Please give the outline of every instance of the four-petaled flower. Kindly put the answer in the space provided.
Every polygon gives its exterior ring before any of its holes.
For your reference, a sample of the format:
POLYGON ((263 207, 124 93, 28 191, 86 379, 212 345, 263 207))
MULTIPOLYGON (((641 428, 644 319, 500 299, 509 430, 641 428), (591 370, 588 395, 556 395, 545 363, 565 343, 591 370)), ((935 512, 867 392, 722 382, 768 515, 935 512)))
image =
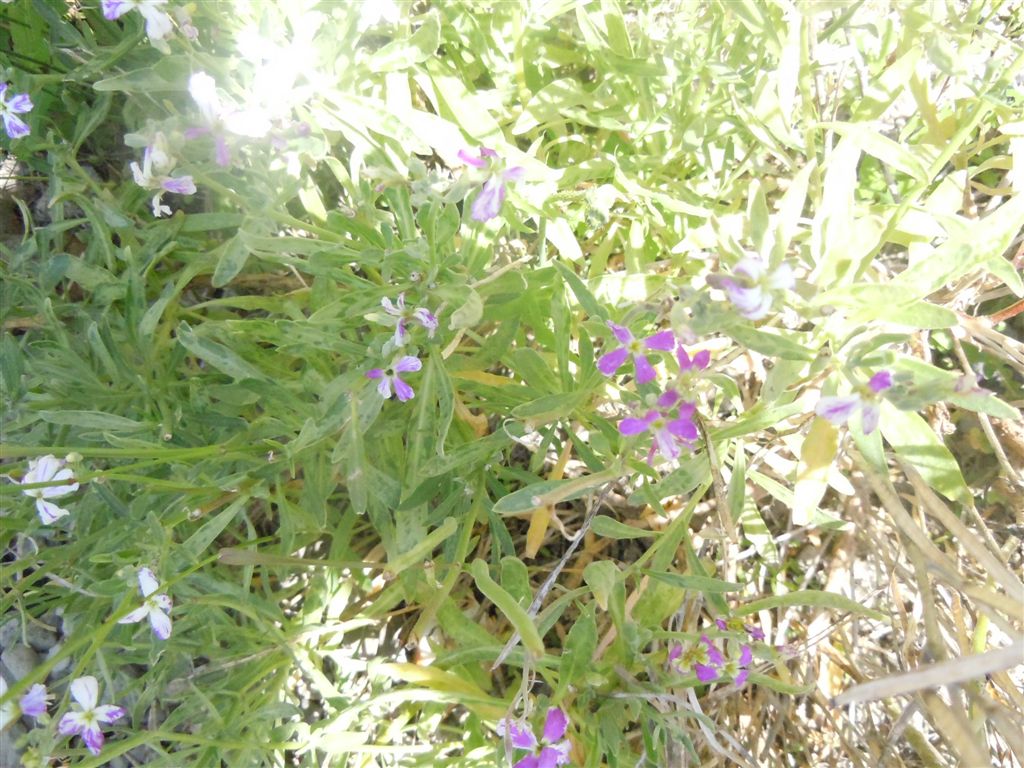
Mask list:
POLYGON ((393 383, 395 393, 400 401, 407 401, 414 397, 414 390, 397 375, 401 373, 419 371, 422 367, 421 361, 413 355, 402 356, 390 369, 375 368, 366 373, 367 378, 378 380, 377 391, 386 399, 391 398, 391 387, 393 383))
POLYGON ((718 669, 726 662, 722 653, 706 635, 702 635, 699 643, 694 644, 684 653, 681 645, 674 646, 669 653, 668 661, 682 671, 693 670, 700 682, 710 682, 718 678, 719 674, 718 669))
POLYGON ((167 0, 102 0, 101 4, 104 17, 108 20, 115 20, 124 14, 134 9, 138 10, 145 20, 147 34, 153 46, 165 53, 169 53, 169 48, 164 40, 173 33, 173 22, 168 14, 159 9, 166 4, 167 0))
POLYGON ((407 334, 406 323, 410 320, 414 320, 426 329, 428 337, 432 339, 438 326, 438 321, 435 315, 425 308, 406 309, 404 293, 400 293, 394 305, 388 297, 382 297, 381 303, 386 313, 396 319, 396 328, 394 336, 394 345, 399 346, 404 345, 407 334))
POLYGON ((164 147, 165 141, 160 133, 153 143, 147 146, 144 152, 142 168, 135 161, 130 164, 135 183, 144 188, 158 190, 152 199, 152 208, 154 216, 170 215, 171 209, 162 203, 162 195, 166 192, 188 195, 196 193, 196 187, 190 175, 172 177, 166 174, 176 163, 169 155, 164 147))
POLYGON ((643 417, 632 417, 621 420, 618 431, 623 435, 630 436, 650 431, 653 441, 646 460, 650 463, 656 450, 668 461, 675 460, 680 454, 679 441, 689 446, 697 439, 698 430, 693 420, 695 409, 695 403, 685 402, 680 404, 675 418, 671 418, 670 410, 679 399, 679 395, 672 390, 663 394, 657 401, 658 408, 649 410, 643 417))
MULTIPOLYGON (((61 497, 77 491, 80 486, 76 481, 69 484, 53 485, 46 487, 23 489, 23 493, 35 499, 37 511, 43 524, 48 525, 69 514, 69 511, 48 500, 61 497)), ((62 483, 73 480, 72 470, 64 466, 62 462, 52 455, 47 455, 29 462, 29 468, 21 481, 21 485, 44 483, 62 483)))
POLYGON ((815 408, 815 413, 835 425, 845 424, 855 412, 860 409, 862 430, 865 435, 871 434, 877 427, 880 415, 879 394, 893 385, 892 374, 885 369, 874 374, 866 385, 853 394, 846 396, 821 397, 815 408))
POLYGON ((30 127, 16 115, 27 113, 33 108, 33 104, 28 93, 13 94, 9 100, 5 96, 9 86, 5 83, 0 83, 0 118, 3 122, 6 133, 12 139, 24 137, 30 133, 30 127))
POLYGON ((627 328, 608 321, 608 325, 622 346, 604 354, 598 361, 598 370, 609 376, 615 373, 631 354, 634 362, 637 383, 642 384, 652 381, 657 374, 644 353, 646 349, 665 351, 671 351, 675 346, 676 342, 672 331, 668 330, 656 333, 643 340, 635 339, 627 328))
POLYGON ((172 626, 170 615, 172 604, 171 598, 165 594, 156 594, 160 586, 154 574, 149 568, 143 567, 138 570, 138 580, 141 593, 145 600, 144 604, 119 620, 120 624, 136 623, 148 617, 155 636, 163 641, 170 637, 172 626))
POLYGON ((38 683, 32 686, 19 700, 20 709, 24 715, 38 718, 46 713, 48 701, 51 697, 47 693, 46 686, 38 683))
POLYGON ((204 125, 188 128, 184 133, 185 139, 193 139, 210 133, 214 139, 214 160, 221 168, 231 165, 231 157, 225 134, 225 130, 236 135, 252 138, 261 138, 271 131, 270 121, 262 112, 255 110, 237 110, 224 105, 217 91, 215 80, 204 72, 198 72, 189 77, 189 92, 199 109, 204 125))
POLYGON ((487 178, 471 206, 471 219, 482 222, 498 216, 507 193, 506 182, 519 181, 525 176, 525 169, 521 167, 504 168, 496 152, 488 148, 481 148, 476 156, 465 150, 459 150, 458 157, 464 162, 478 169, 489 169, 487 178))
POLYGON ((71 696, 78 704, 78 711, 66 713, 59 722, 58 730, 61 735, 81 735, 89 751, 94 755, 99 755, 104 742, 104 737, 100 724, 111 724, 125 715, 126 711, 121 707, 113 705, 98 705, 99 692, 97 678, 90 676, 84 676, 73 681, 70 686, 71 696))
POLYGON ((559 707, 552 707, 547 712, 542 735, 539 741, 532 731, 520 726, 515 722, 504 719, 498 722, 497 731, 500 736, 505 737, 506 731, 511 745, 518 750, 526 750, 530 753, 516 762, 513 768, 553 768, 569 763, 570 742, 564 738, 568 724, 568 720, 564 712, 559 707))
POLYGON ((794 278, 790 265, 783 263, 771 272, 760 258, 748 257, 738 261, 731 275, 713 275, 708 278, 709 283, 724 290, 741 315, 750 320, 758 320, 764 318, 770 310, 775 292, 792 289, 794 285, 794 278))

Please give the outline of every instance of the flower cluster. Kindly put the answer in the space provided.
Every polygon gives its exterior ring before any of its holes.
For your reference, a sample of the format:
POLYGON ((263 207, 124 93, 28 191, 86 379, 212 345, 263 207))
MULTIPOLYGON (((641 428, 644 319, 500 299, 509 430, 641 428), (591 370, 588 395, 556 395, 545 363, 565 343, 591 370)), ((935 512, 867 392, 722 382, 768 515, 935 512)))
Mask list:
MULTIPOLYGON (((425 330, 428 339, 433 339, 439 324, 436 315, 425 307, 407 308, 404 292, 399 294, 394 304, 388 297, 381 298, 381 304, 384 311, 384 315, 370 314, 369 318, 395 327, 394 335, 383 347, 383 353, 387 355, 405 345, 411 336, 409 324, 419 325, 425 330)), ((377 391, 386 399, 391 397, 393 387, 395 396, 403 403, 413 398, 415 393, 411 386, 401 378, 398 374, 420 371, 423 363, 414 355, 403 355, 395 360, 389 368, 373 368, 365 374, 367 378, 377 381, 377 391)))
POLYGON ((570 743, 565 737, 568 725, 568 718, 560 707, 553 707, 548 710, 542 732, 539 740, 533 731, 513 721, 502 719, 497 726, 498 735, 508 739, 514 749, 529 752, 514 764, 513 768, 553 768, 569 763, 570 743))
POLYGON ((465 150, 458 151, 458 157, 469 166, 487 172, 480 191, 476 196, 471 206, 471 218, 476 221, 484 222, 499 215, 503 203, 507 194, 506 182, 519 181, 525 176, 525 169, 521 167, 505 168, 504 163, 493 149, 481 148, 476 156, 465 150))
POLYGON ((26 113, 33 109, 33 104, 28 93, 13 94, 9 100, 5 95, 9 87, 7 83, 0 83, 0 116, 7 134, 12 140, 29 135, 31 128, 17 115, 26 113))
POLYGON ((609 321, 608 325, 620 345, 599 357, 597 365, 599 371, 608 376, 614 375, 621 367, 628 357, 632 357, 636 384, 643 385, 651 383, 657 376, 648 352, 674 352, 679 366, 679 375, 671 387, 660 395, 648 394, 641 415, 623 419, 619 425, 619 432, 627 437, 649 432, 653 440, 646 460, 651 463, 656 452, 670 462, 680 457, 682 448, 691 449, 698 438, 698 430, 695 422, 696 404, 685 397, 690 394, 695 377, 707 367, 710 361, 710 354, 706 349, 696 353, 692 358, 670 330, 657 332, 643 339, 637 339, 628 328, 609 321))
POLYGON ((730 681, 739 687, 745 682, 749 674, 749 666, 753 659, 752 647, 747 643, 739 644, 738 655, 728 656, 704 633, 698 641, 685 650, 682 645, 677 644, 670 651, 667 661, 681 672, 692 671, 700 682, 730 681))

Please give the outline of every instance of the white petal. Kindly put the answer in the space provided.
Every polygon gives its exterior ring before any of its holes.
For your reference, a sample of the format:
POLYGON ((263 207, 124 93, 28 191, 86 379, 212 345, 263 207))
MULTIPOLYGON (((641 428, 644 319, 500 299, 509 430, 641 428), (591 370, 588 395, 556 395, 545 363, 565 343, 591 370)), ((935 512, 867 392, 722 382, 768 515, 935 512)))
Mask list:
POLYGON ((221 103, 216 91, 216 84, 213 78, 204 72, 197 72, 190 77, 188 91, 199 108, 204 120, 210 123, 215 121, 222 109, 221 103))
POLYGON ((170 617, 161 611, 157 610, 150 610, 149 615, 151 626, 155 635, 162 640, 166 640, 170 636, 172 629, 172 623, 170 617))
POLYGON ((150 608, 147 606, 143 606, 134 610, 119 620, 118 623, 121 624, 135 623, 139 622, 145 618, 150 614, 150 608))
POLYGON ((138 579, 141 592, 144 597, 148 597, 159 589, 159 583, 151 569, 143 567, 138 570, 138 579))
POLYGON ((155 603, 162 611, 169 613, 172 609, 172 599, 168 596, 163 594, 161 595, 157 595, 152 598, 151 602, 155 603))
POLYGON ((37 499, 36 502, 37 511, 41 520, 44 525, 50 525, 62 517, 70 514, 68 510, 64 509, 53 503, 42 499, 37 499))
POLYGON ((84 676, 73 681, 70 686, 71 694, 77 703, 86 711, 94 709, 98 700, 98 683, 95 677, 91 676, 84 676))

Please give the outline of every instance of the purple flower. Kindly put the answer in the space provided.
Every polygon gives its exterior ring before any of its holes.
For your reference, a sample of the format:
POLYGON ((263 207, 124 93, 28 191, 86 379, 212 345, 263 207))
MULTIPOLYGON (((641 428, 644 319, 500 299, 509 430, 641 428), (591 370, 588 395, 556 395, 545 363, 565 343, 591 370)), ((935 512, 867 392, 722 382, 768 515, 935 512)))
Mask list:
POLYGON ((417 357, 407 355, 399 359, 390 370, 390 374, 384 369, 378 368, 372 369, 365 374, 367 378, 379 380, 377 387, 378 392, 386 399, 391 398, 391 387, 393 382, 395 393, 400 401, 405 402, 414 397, 414 390, 398 376, 399 373, 419 371, 423 365, 417 357))
POLYGON ((405 326, 409 320, 414 320, 426 329, 429 338, 433 338, 435 332, 438 326, 438 321, 435 315, 425 308, 417 308, 410 310, 406 308, 404 293, 400 293, 394 305, 386 296, 381 299, 381 303, 386 313, 397 319, 394 340, 396 346, 402 346, 408 333, 405 326))
POLYGON ((706 349, 697 352, 692 359, 681 344, 676 350, 676 355, 679 366, 681 372, 694 373, 698 372, 707 368, 710 361, 710 351, 706 349))
POLYGON ((78 711, 66 713, 59 722, 58 730, 61 735, 81 735, 89 751, 94 755, 99 755, 104 742, 104 736, 100 725, 112 723, 125 715, 126 711, 122 707, 111 705, 98 705, 98 683, 95 677, 85 676, 72 681, 70 688, 72 697, 77 703, 78 711))
POLYGON ((672 419, 665 409, 672 408, 679 396, 674 392, 667 392, 658 399, 658 409, 651 409, 642 417, 634 417, 623 419, 619 425, 619 433, 628 436, 649 432, 653 435, 653 442, 646 459, 650 463, 656 450, 668 461, 675 460, 680 454, 679 442, 690 445, 697 439, 698 431, 692 417, 695 411, 694 403, 685 402, 680 405, 676 417, 672 419))
POLYGON ((197 191, 192 177, 188 175, 173 177, 166 175, 175 165, 175 160, 167 153, 166 140, 159 132, 152 143, 144 151, 142 166, 134 162, 130 164, 135 183, 146 189, 158 190, 152 200, 152 208, 155 217, 170 215, 171 209, 162 203, 162 195, 166 192, 187 195, 193 194, 197 191))
POLYGON ((870 434, 877 428, 880 416, 879 395, 893 385, 892 373, 885 369, 874 374, 865 386, 859 388, 859 391, 847 396, 821 397, 815 408, 815 413, 835 425, 845 424, 858 409, 861 414, 861 426, 865 435, 870 434))
POLYGON ((102 0, 101 5, 104 17, 109 20, 114 20, 136 8, 145 19, 147 35, 153 45, 165 53, 169 53, 169 49, 164 41, 173 31, 173 23, 169 15, 158 9, 166 4, 167 0, 102 0))
POLYGON ((37 718, 46 713, 49 697, 45 685, 39 684, 35 684, 20 698, 19 703, 22 713, 27 716, 37 718))
POLYGON ((5 130, 11 140, 29 135, 30 129, 28 125, 16 115, 26 113, 33 109, 33 104, 28 93, 15 94, 8 100, 5 95, 9 87, 7 83, 0 83, 0 118, 3 122, 5 130))
POLYGON ((748 644, 742 645, 739 659, 731 659, 721 665, 721 672, 722 676, 731 679, 734 684, 738 686, 743 685, 749 675, 749 666, 753 659, 752 650, 748 644))
POLYGON ((21 485, 51 483, 46 487, 23 489, 23 493, 35 499, 37 511, 43 524, 48 525, 69 514, 69 511, 48 500, 65 496, 78 490, 79 484, 74 481, 72 470, 64 466, 63 462, 51 454, 30 461, 28 470, 20 482, 21 485))
POLYGON ((724 290, 741 315, 751 320, 759 320, 766 316, 772 305, 774 293, 794 288, 794 280, 792 269, 786 264, 782 264, 770 273, 763 261, 759 258, 747 257, 737 263, 731 275, 714 275, 707 278, 710 284, 724 290))
POLYGON ((702 635, 699 642, 693 645, 684 653, 681 645, 677 645, 670 651, 668 659, 670 663, 682 672, 692 670, 701 682, 710 682, 718 678, 719 674, 718 669, 726 662, 721 652, 706 635, 702 635))
POLYGON ((477 157, 464 150, 460 150, 457 155, 462 161, 477 169, 488 169, 488 175, 471 206, 471 219, 482 222, 495 217, 499 214, 507 193, 506 182, 520 181, 525 175, 525 169, 519 167, 503 168, 503 164, 495 151, 488 148, 481 148, 477 157))
POLYGON ((514 764, 513 768, 553 768, 569 763, 570 742, 564 738, 568 724, 568 720, 564 712, 559 707, 553 707, 548 710, 540 741, 532 732, 504 718, 497 724, 497 733, 504 738, 507 732, 510 743, 516 749, 531 752, 514 764))
POLYGON ((765 641, 765 633, 758 627, 754 625, 744 623, 741 619, 733 618, 728 620, 720 618, 715 620, 716 626, 722 631, 744 631, 752 640, 759 641, 765 641))
POLYGON ((653 334, 642 341, 635 339, 628 329, 610 321, 606 321, 621 346, 601 356, 596 367, 605 375, 613 375, 621 366, 628 356, 632 355, 635 369, 637 383, 643 384, 652 381, 656 375, 654 370, 644 352, 647 349, 670 351, 675 347, 676 342, 672 331, 668 330, 653 334))
POLYGON ((172 628, 170 614, 172 607, 172 600, 166 594, 155 594, 159 589, 159 584, 153 572, 148 568, 143 567, 138 570, 138 580, 141 593, 145 600, 144 604, 119 620, 120 624, 136 623, 148 617, 153 631, 156 637, 161 640, 165 640, 169 638, 172 628))

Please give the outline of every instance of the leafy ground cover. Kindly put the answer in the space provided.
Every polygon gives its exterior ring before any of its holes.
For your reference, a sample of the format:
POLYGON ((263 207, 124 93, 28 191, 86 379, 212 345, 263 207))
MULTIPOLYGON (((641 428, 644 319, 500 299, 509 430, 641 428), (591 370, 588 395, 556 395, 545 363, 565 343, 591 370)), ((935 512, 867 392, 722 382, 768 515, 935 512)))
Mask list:
POLYGON ((2 330, 3 590, 0 625, 1 766, 427 766, 1016 766, 1024 760, 1022 531, 1024 243, 1024 14, 1011 2, 515 2, 16 0, 0 4, 2 330))

